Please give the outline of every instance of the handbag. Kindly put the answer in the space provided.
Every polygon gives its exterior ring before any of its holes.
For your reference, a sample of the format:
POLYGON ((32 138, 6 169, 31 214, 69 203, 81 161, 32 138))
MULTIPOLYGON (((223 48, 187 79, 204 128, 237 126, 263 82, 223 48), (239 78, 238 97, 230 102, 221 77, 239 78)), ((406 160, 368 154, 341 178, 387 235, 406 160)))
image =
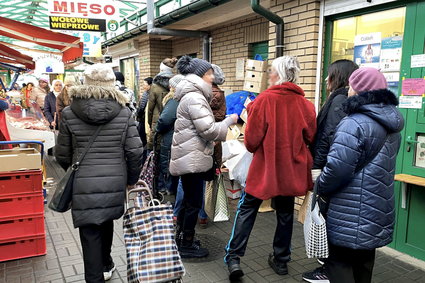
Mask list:
POLYGON ((151 191, 144 182, 140 182, 135 189, 131 190, 127 193, 126 212, 123 218, 123 228, 127 257, 127 278, 129 283, 168 282, 174 280, 179 281, 186 271, 181 260, 175 240, 172 205, 168 204, 161 204, 158 200, 154 199, 151 191), (148 195, 147 199, 134 202, 135 206, 129 208, 129 195, 133 193, 137 196, 144 195, 148 195))
POLYGON ((326 222, 323 216, 320 211, 317 199, 317 187, 316 183, 312 194, 311 201, 308 202, 307 205, 306 215, 304 225, 304 237, 305 241, 306 253, 308 258, 327 258, 329 255, 329 251, 327 235, 326 222))
POLYGON ((224 179, 222 174, 218 174, 220 175, 216 175, 213 181, 207 182, 205 190, 204 203, 204 209, 209 218, 214 222, 219 222, 228 221, 230 218, 228 203, 228 201, 224 184, 224 179))
POLYGON ((57 185, 53 196, 48 206, 51 209, 57 212, 65 212, 69 210, 72 206, 73 186, 75 175, 79 168, 84 158, 88 152, 98 135, 102 127, 102 125, 97 128, 97 129, 93 136, 90 139, 88 144, 81 155, 78 157, 77 161, 68 168, 65 174, 57 185))

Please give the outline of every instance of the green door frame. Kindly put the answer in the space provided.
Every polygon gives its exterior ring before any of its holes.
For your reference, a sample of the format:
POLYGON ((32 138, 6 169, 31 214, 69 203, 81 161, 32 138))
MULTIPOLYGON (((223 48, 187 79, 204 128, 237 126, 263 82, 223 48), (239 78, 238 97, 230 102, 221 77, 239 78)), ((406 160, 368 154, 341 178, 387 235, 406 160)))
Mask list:
MULTIPOLYGON (((405 31, 403 35, 403 52, 400 73, 399 90, 397 95, 401 94, 401 85, 402 77, 423 77, 425 73, 423 70, 421 75, 419 70, 410 71, 410 56, 414 50, 415 42, 415 36, 414 32, 418 25, 417 18, 425 27, 425 17, 421 17, 416 15, 418 11, 418 5, 424 8, 420 11, 425 11, 425 0, 406 0, 393 2, 351 12, 326 17, 325 28, 325 41, 322 82, 322 87, 321 100, 322 104, 326 101, 327 95, 325 78, 327 77, 327 70, 331 60, 333 25, 334 21, 346 18, 403 7, 406 7, 405 27, 405 31)), ((425 251, 418 248, 407 243, 407 226, 409 219, 409 210, 400 208, 402 197, 401 183, 396 181, 395 190, 396 216, 396 224, 394 236, 394 240, 389 246, 398 250, 419 258, 425 261, 425 251)), ((406 146, 405 139, 408 126, 401 131, 402 139, 402 144, 397 158, 396 173, 400 173, 405 171, 406 159, 406 146)), ((400 109, 408 124, 410 120, 417 121, 419 113, 413 109, 409 110, 405 109, 400 109)), ((423 36, 421 39, 422 45, 417 44, 422 50, 416 50, 415 54, 424 53, 423 46, 423 36)), ((407 196, 407 206, 412 201, 411 196, 412 189, 407 196)), ((425 188, 418 188, 424 191, 425 188)), ((412 162, 411 157, 408 162, 412 162)))

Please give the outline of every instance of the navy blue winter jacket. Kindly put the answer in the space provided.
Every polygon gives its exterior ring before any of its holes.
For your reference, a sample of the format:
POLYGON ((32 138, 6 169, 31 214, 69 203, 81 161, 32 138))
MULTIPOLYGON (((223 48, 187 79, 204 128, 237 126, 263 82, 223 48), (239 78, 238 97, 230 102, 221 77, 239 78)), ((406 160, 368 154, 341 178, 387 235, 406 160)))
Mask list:
POLYGON ((404 125, 404 119, 396 106, 398 101, 394 94, 387 89, 368 91, 349 98, 344 104, 344 111, 349 115, 341 121, 335 133, 325 167, 318 180, 318 193, 329 200, 329 207, 327 213, 327 224, 328 238, 331 244, 354 249, 372 249, 384 246, 391 242, 394 228, 395 216, 394 193, 394 178, 396 158, 400 146, 401 138, 400 132, 404 125), (376 154, 372 161, 364 163, 376 154), (386 139, 384 146, 380 149, 383 143, 383 139, 386 139))

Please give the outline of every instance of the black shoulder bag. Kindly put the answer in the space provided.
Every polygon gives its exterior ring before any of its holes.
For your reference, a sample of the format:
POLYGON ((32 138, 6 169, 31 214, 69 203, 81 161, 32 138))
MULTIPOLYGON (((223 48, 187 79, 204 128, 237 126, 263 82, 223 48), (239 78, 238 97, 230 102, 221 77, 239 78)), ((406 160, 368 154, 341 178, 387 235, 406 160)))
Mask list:
POLYGON ((72 206, 73 186, 75 175, 78 170, 81 163, 96 139, 102 127, 102 125, 97 128, 95 134, 91 138, 88 144, 84 150, 75 163, 70 166, 67 170, 65 174, 57 185, 53 196, 49 204, 49 208, 57 212, 65 212, 69 210, 72 206))

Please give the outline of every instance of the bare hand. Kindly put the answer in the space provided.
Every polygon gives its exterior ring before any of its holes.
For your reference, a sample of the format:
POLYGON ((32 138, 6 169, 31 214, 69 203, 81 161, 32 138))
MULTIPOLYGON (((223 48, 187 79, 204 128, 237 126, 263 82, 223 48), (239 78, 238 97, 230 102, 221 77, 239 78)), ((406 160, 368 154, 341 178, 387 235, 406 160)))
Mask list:
POLYGON ((233 119, 235 125, 238 121, 239 117, 237 114, 233 114, 229 116, 233 119))
POLYGON ((56 126, 56 122, 53 121, 51 124, 51 125, 54 129, 56 126))

